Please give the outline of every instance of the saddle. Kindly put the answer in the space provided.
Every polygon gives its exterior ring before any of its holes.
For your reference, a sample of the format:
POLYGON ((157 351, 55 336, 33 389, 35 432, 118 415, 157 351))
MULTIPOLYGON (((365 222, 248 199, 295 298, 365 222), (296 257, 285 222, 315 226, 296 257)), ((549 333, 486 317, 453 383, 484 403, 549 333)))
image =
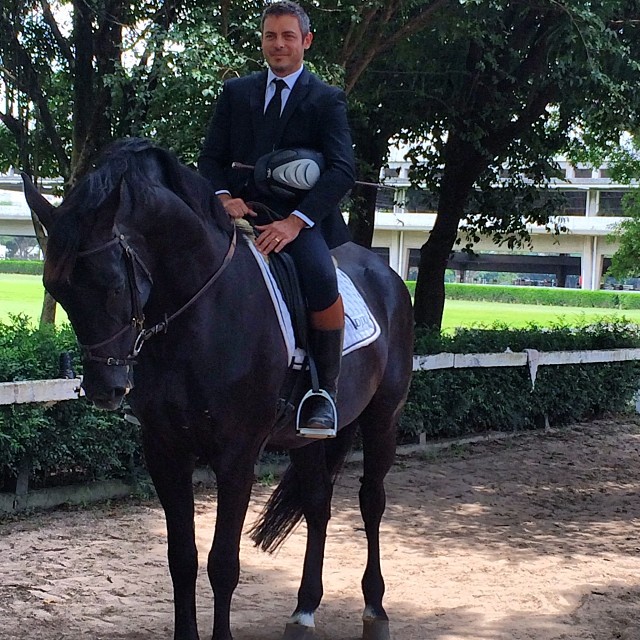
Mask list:
MULTIPOLYGON (((317 390, 318 386, 313 358, 309 356, 308 339, 308 322, 306 306, 300 285, 299 277, 292 258, 285 252, 277 253, 273 252, 266 258, 260 254, 254 246, 255 232, 248 220, 236 220, 259 266, 266 285, 270 293, 287 348, 289 365, 279 397, 274 433, 293 421, 301 401, 310 388, 317 390)), ((342 356, 373 343, 380 336, 380 327, 361 294, 346 273, 336 265, 338 288, 345 305, 345 330, 342 356)), ((271 219, 277 219, 277 214, 259 203, 247 203, 255 211, 271 219)))
POLYGON ((276 421, 273 428, 273 432, 280 430, 290 423, 296 415, 299 404, 312 382, 311 370, 313 354, 309 354, 308 343, 308 335, 307 312, 296 268, 293 260, 287 253, 271 253, 268 262, 270 271, 281 293, 290 315, 295 341, 298 346, 306 352, 306 356, 301 363, 290 361, 277 404, 276 421))

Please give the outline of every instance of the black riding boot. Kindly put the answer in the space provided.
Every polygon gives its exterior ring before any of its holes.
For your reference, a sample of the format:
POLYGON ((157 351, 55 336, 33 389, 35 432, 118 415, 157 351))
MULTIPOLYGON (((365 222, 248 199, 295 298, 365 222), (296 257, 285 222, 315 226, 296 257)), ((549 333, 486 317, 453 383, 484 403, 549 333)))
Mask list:
POLYGON ((299 431, 299 435, 310 438, 326 438, 335 437, 337 430, 337 416, 335 409, 337 390, 337 383, 340 371, 343 345, 344 327, 340 329, 324 330, 312 329, 310 333, 310 349, 316 365, 320 389, 325 391, 331 397, 331 401, 325 397, 317 395, 312 396, 306 400, 303 406, 299 431))

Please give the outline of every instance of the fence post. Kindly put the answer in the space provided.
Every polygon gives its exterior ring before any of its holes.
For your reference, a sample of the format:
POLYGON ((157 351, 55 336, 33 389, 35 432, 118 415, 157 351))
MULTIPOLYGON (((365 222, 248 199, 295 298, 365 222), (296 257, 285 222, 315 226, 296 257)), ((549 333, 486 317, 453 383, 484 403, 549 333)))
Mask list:
POLYGON ((22 459, 18 468, 18 471, 16 483, 15 498, 13 504, 14 511, 20 511, 26 508, 29 486, 29 479, 32 467, 31 457, 27 456, 22 459))

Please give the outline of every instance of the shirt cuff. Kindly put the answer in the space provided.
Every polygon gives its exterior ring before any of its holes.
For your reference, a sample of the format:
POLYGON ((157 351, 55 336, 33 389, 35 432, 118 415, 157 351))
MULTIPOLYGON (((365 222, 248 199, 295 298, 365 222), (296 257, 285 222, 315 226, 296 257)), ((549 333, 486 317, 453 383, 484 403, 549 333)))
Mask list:
POLYGON ((215 195, 219 195, 224 194, 231 195, 230 191, 226 190, 217 190, 219 191, 215 191, 215 195))
POLYGON ((309 218, 299 211, 295 209, 292 213, 292 214, 297 216, 298 217, 306 223, 307 227, 311 228, 311 227, 315 226, 315 223, 309 218))

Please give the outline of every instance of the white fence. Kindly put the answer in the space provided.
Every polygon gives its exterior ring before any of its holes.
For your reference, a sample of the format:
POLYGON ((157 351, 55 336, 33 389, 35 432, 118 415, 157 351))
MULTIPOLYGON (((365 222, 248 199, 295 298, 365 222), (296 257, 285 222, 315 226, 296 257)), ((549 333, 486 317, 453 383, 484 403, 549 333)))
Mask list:
MULTIPOLYGON (((428 356, 414 356, 413 371, 448 369, 506 367, 528 367, 533 388, 539 366, 635 361, 640 360, 640 349, 622 349, 544 352, 529 349, 522 352, 467 354, 442 353, 428 356)), ((65 503, 82 503, 129 495, 135 488, 131 485, 119 480, 105 481, 77 487, 60 487, 29 492, 30 464, 25 459, 23 467, 19 470, 15 494, 0 494, 0 512, 9 513, 31 508, 53 507, 65 503)), ((31 403, 55 403, 61 401, 77 399, 82 395, 81 378, 0 383, 0 405, 31 403)), ((207 483, 208 474, 198 479, 207 483)), ((420 446, 427 446, 423 438, 420 446)), ((473 442, 483 437, 472 438, 473 442)))
MULTIPOLYGON (((640 349, 615 349, 603 350, 542 352, 534 349, 528 349, 521 352, 486 353, 470 354, 444 353, 424 356, 413 356, 413 371, 446 369, 506 367, 528 366, 533 387, 535 383, 538 368, 542 366, 632 361, 640 360, 640 349)), ((0 405, 20 403, 52 403, 67 400, 76 399, 83 394, 80 378, 0 383, 0 405)))

